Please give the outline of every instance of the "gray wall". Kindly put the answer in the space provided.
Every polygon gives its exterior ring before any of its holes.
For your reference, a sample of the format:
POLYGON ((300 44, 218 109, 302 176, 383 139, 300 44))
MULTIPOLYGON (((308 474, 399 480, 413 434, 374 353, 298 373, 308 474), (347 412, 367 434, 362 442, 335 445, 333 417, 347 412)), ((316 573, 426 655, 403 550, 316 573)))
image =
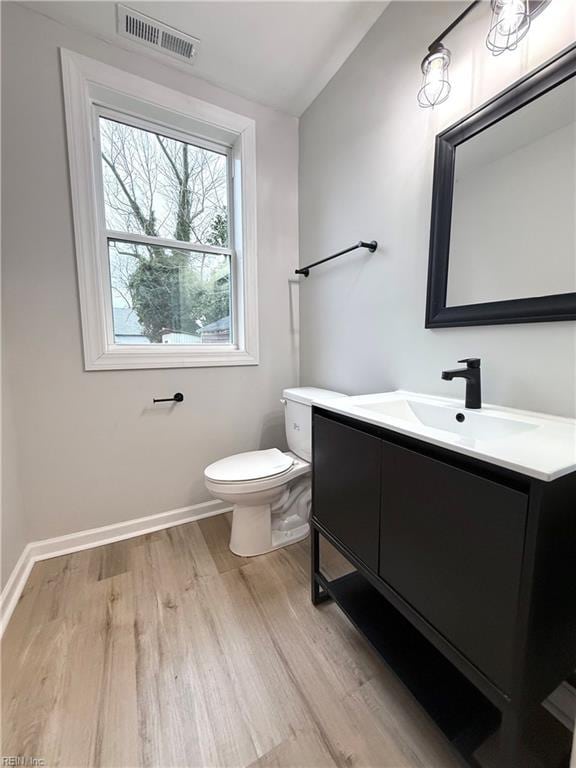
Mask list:
POLYGON ((466 355, 483 359, 485 401, 565 415, 575 415, 575 324, 571 322, 492 327, 425 330, 424 323, 434 141, 435 134, 576 39, 576 7, 571 0, 557 0, 538 18, 519 51, 493 58, 484 46, 489 17, 485 7, 477 8, 446 42, 453 54, 451 99, 434 110, 420 110, 415 99, 421 80, 419 65, 430 41, 459 13, 460 3, 392 3, 336 75, 303 116, 300 123, 300 256, 302 264, 361 239, 377 239, 381 246, 374 255, 359 252, 315 270, 301 287, 301 381, 353 393, 376 392, 397 388, 462 397, 462 382, 441 382, 440 371, 466 355))
MULTIPOLYGON (((169 510, 209 499, 202 480, 205 465, 232 452, 284 445, 283 415, 279 402, 282 388, 298 383, 297 294, 287 281, 296 265, 298 244, 297 193, 297 120, 235 96, 144 56, 127 52, 70 29, 17 5, 3 3, 3 222, 3 300, 6 373, 13 396, 13 412, 20 450, 15 455, 19 465, 26 540, 35 540, 169 510), (84 372, 58 46, 62 46, 255 118, 257 126, 259 289, 261 364, 254 367, 105 372, 84 372), (168 396, 181 389, 186 401, 175 408, 151 407, 152 396, 168 396)), ((7 562, 20 554, 9 540, 5 542, 7 562)), ((8 503, 3 511, 7 520, 19 513, 8 503)))

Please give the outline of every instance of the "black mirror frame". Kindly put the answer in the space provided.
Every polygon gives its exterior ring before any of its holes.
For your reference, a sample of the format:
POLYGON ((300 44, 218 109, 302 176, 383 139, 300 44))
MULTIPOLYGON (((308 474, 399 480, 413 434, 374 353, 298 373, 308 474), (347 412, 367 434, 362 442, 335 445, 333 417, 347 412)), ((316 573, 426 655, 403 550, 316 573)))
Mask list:
POLYGON ((436 136, 434 169, 426 315, 426 328, 576 320, 576 292, 528 298, 523 298, 457 306, 446 307, 455 158, 455 151, 457 146, 567 80, 576 75, 576 44, 568 48, 441 133, 436 136))

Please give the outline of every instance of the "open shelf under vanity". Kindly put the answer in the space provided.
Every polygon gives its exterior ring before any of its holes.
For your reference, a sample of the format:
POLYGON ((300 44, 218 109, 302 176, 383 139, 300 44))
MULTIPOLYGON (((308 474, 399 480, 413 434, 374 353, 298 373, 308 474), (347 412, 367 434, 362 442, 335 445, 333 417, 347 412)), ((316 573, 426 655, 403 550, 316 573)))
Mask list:
POLYGON ((354 572, 331 581, 322 580, 322 587, 366 638, 382 659, 395 673, 447 737, 461 753, 470 755, 498 728, 501 714, 463 675, 412 626, 370 582, 359 573, 354 572))

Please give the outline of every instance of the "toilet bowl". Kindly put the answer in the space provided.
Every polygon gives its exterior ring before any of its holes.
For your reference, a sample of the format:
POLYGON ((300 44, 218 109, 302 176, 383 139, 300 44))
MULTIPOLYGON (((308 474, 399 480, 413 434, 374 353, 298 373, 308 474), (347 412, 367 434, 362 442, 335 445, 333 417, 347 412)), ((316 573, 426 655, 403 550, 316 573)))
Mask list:
POLYGON ((230 548, 233 553, 243 556, 256 556, 305 539, 309 532, 309 518, 311 499, 311 418, 312 402, 346 395, 331 391, 308 387, 284 389, 282 401, 285 409, 285 426, 289 451, 283 452, 275 448, 241 453, 216 461, 205 469, 205 486, 214 497, 233 505, 233 510, 230 548))

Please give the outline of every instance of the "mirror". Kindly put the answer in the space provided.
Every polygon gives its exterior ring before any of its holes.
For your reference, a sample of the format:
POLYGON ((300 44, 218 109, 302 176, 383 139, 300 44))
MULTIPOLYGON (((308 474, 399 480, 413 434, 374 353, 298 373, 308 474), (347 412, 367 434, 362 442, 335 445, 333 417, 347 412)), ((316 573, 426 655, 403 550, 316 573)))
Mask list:
POLYGON ((447 306, 576 292, 576 78, 572 78, 489 128, 456 147, 447 295, 447 306))
POLYGON ((576 47, 570 49, 437 137, 436 148, 427 316, 427 327, 576 319, 576 47))

